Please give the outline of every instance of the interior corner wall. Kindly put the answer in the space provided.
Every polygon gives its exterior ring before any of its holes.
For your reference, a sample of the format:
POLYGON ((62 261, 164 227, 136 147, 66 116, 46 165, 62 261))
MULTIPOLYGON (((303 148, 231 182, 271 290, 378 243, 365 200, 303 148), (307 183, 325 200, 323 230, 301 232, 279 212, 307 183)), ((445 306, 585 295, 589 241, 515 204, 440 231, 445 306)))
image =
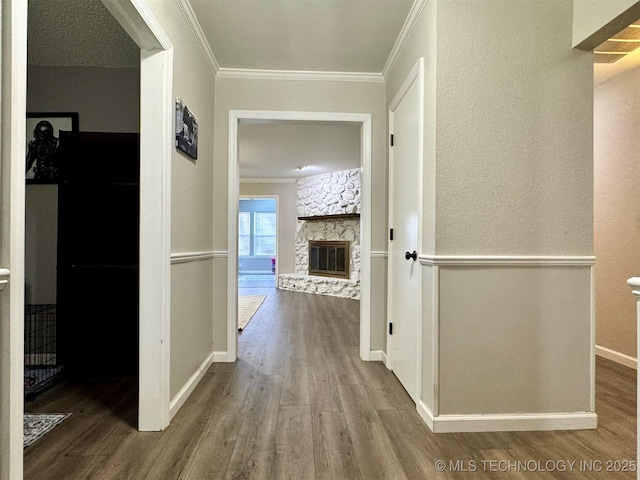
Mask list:
POLYGON ((418 57, 424 57, 425 71, 424 173, 422 254, 434 258, 423 265, 423 317, 422 400, 438 423, 439 416, 527 413, 534 416, 570 412, 591 412, 591 284, 593 181, 591 132, 593 91, 592 54, 572 49, 573 1, 529 2, 463 0, 427 2, 387 81, 387 103, 391 103, 418 57), (523 386, 520 379, 532 379, 525 387, 543 394, 525 398, 517 389, 523 386), (559 268, 544 260, 551 255, 567 260, 559 268), (507 267, 496 268, 498 260, 512 258, 507 267), (536 342, 522 334, 523 330, 535 334, 536 342), (493 389, 477 388, 479 384, 501 386, 493 389), (464 266, 454 261, 471 258, 464 266), (559 387, 563 398, 551 393, 559 387))
POLYGON ((637 86, 640 81, 640 67, 616 77, 594 89, 594 246, 596 258, 596 342, 599 346, 636 358, 636 308, 626 283, 627 279, 638 275, 638 266, 640 262, 640 251, 637 247, 640 242, 640 187, 637 180, 640 176, 640 165, 636 159, 640 148, 640 113, 640 97, 637 86))
MULTIPOLYGON (((385 251, 387 244, 387 176, 386 145, 387 119, 384 83, 293 80, 269 80, 230 78, 217 78, 216 83, 215 166, 214 171, 214 221, 217 227, 214 232, 214 243, 216 250, 227 250, 228 200, 228 127, 230 110, 258 110, 363 113, 372 115, 372 192, 386 192, 372 195, 372 228, 371 251, 385 251)), ((370 350, 382 350, 386 326, 384 310, 372 309, 370 350)), ((214 338, 226 338, 227 329, 225 321, 215 320, 214 338)), ((383 270, 377 264, 387 262, 383 255, 371 257, 372 273, 383 270)), ((216 268, 216 285, 226 284, 226 270, 216 268)), ((379 283, 385 282, 384 277, 372 277, 372 292, 379 291, 379 283)))
POLYGON ((240 195, 245 196, 268 196, 266 195, 278 196, 278 232, 277 270, 279 274, 284 273, 295 273, 295 247, 296 213, 296 186, 293 180, 288 183, 240 183, 240 195))
POLYGON ((149 7, 173 45, 173 97, 179 97, 198 119, 198 159, 194 160, 175 149, 172 156, 171 191, 171 251, 172 255, 171 276, 170 375, 170 395, 173 401, 193 384, 193 380, 202 367, 213 357, 213 347, 212 321, 226 322, 225 310, 220 306, 214 305, 213 292, 213 163, 214 111, 214 96, 215 82, 214 75, 176 2, 163 0, 145 0, 149 7), (187 254, 205 252, 210 254, 188 262, 177 262, 174 254, 187 254))

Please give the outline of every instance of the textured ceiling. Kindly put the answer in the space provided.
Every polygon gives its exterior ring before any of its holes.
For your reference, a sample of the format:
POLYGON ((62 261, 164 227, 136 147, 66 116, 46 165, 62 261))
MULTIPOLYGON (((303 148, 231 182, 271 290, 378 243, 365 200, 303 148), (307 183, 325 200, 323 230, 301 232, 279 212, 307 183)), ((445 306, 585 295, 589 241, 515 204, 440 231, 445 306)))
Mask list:
POLYGON ((343 72, 381 72, 410 10, 413 0, 189 0, 195 14, 217 60, 221 67, 230 68, 343 72))
POLYGON ((239 172, 241 178, 294 178, 360 167, 360 153, 361 125, 354 123, 335 123, 325 124, 306 122, 277 122, 271 121, 267 123, 241 123, 238 130, 239 148, 239 172), (297 166, 309 166, 302 170, 297 170, 297 166))
POLYGON ((139 49, 99 0, 29 0, 28 33, 28 61, 29 65, 52 66, 139 67, 139 49))

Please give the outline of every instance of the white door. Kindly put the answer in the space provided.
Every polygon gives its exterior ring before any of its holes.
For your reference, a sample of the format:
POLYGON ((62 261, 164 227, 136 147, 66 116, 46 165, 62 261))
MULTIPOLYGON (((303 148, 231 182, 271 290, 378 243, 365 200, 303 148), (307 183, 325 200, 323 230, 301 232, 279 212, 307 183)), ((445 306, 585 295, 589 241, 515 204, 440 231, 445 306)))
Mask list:
POLYGON ((390 149, 390 223, 389 260, 388 319, 390 324, 389 337, 392 370, 415 402, 419 397, 419 343, 420 339, 421 295, 420 265, 417 259, 420 240, 422 153, 422 99, 421 62, 419 62, 391 106, 390 117, 390 131, 393 136, 393 145, 390 149))

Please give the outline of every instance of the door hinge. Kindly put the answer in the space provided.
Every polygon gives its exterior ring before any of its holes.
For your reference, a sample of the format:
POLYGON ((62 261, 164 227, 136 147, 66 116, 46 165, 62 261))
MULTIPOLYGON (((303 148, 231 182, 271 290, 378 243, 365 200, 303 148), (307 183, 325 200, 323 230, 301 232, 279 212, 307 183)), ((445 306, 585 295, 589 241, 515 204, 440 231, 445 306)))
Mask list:
POLYGON ((390 322, 389 325, 389 335, 393 335, 393 323, 390 322))
POLYGON ((392 228, 390 228, 389 239, 391 241, 393 241, 394 237, 394 229, 392 228))
POLYGON ((394 135, 392 134, 390 134, 390 146, 393 147, 394 145, 394 135))

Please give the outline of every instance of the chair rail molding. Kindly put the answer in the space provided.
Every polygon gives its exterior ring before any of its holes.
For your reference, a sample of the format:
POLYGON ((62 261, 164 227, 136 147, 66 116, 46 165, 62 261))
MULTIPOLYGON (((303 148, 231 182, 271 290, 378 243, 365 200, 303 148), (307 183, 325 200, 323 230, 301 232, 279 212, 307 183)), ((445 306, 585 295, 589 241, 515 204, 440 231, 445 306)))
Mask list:
POLYGON ((171 264, 175 264, 207 260, 212 259, 216 257, 216 252, 212 251, 199 251, 195 252, 191 252, 171 253, 171 264))
POLYGON ((9 284, 10 277, 10 273, 9 269, 4 268, 0 268, 0 292, 2 292, 9 284))
POLYGON ((507 266, 521 267, 525 266, 554 267, 590 267, 595 265, 595 256, 539 256, 531 255, 519 256, 513 255, 501 256, 495 255, 491 256, 457 255, 420 255, 418 260, 424 265, 455 267, 478 267, 507 266))

